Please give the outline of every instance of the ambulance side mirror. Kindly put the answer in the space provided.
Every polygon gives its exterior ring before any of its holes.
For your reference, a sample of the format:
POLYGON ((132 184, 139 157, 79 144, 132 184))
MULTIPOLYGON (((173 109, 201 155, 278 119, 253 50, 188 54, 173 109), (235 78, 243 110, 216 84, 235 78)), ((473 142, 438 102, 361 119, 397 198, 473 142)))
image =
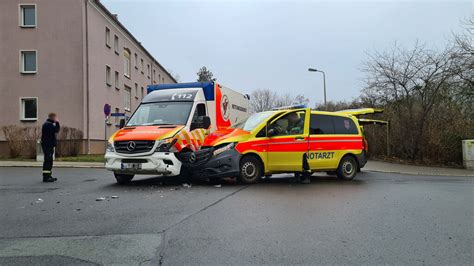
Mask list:
POLYGON ((124 118, 122 118, 121 120, 120 118, 119 124, 119 128, 121 128, 125 127, 125 124, 126 122, 124 118))

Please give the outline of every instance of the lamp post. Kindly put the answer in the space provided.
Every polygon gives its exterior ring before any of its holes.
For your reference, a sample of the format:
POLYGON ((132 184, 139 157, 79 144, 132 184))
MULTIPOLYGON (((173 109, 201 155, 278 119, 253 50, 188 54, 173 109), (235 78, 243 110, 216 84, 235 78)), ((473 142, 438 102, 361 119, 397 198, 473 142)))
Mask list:
POLYGON ((324 101, 325 107, 327 103, 326 94, 326 87, 325 76, 325 72, 317 69, 312 68, 308 68, 308 71, 311 72, 318 72, 322 73, 323 77, 324 94, 324 101))

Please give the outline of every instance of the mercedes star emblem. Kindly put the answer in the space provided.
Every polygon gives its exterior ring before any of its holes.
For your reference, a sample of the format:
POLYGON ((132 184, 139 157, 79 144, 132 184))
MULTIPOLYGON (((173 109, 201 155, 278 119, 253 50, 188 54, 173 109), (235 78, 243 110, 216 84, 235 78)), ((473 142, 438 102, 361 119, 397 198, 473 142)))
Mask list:
POLYGON ((129 141, 127 144, 127 150, 129 151, 133 151, 136 147, 136 143, 133 141, 129 141))

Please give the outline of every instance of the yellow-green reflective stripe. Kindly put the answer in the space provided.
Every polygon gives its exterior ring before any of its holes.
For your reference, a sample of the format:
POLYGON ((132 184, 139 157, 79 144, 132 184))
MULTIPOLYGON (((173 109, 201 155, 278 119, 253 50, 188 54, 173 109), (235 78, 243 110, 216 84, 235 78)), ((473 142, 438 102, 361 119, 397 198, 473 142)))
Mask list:
POLYGON ((51 173, 51 171, 43 170, 42 173, 51 173))

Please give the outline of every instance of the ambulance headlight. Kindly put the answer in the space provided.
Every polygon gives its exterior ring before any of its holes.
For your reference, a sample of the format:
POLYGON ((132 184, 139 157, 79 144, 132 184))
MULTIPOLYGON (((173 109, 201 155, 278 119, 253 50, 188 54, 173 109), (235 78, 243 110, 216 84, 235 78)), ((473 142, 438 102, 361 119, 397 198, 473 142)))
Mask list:
POLYGON ((235 143, 229 143, 225 144, 222 144, 217 146, 213 153, 214 156, 216 156, 226 151, 233 149, 235 147, 235 143))
POLYGON ((165 138, 167 139, 159 140, 155 151, 156 152, 175 152, 177 151, 174 145, 176 143, 177 139, 171 138, 165 138))
POLYGON ((109 152, 115 152, 115 150, 113 144, 114 143, 107 142, 107 144, 106 151, 109 152))

